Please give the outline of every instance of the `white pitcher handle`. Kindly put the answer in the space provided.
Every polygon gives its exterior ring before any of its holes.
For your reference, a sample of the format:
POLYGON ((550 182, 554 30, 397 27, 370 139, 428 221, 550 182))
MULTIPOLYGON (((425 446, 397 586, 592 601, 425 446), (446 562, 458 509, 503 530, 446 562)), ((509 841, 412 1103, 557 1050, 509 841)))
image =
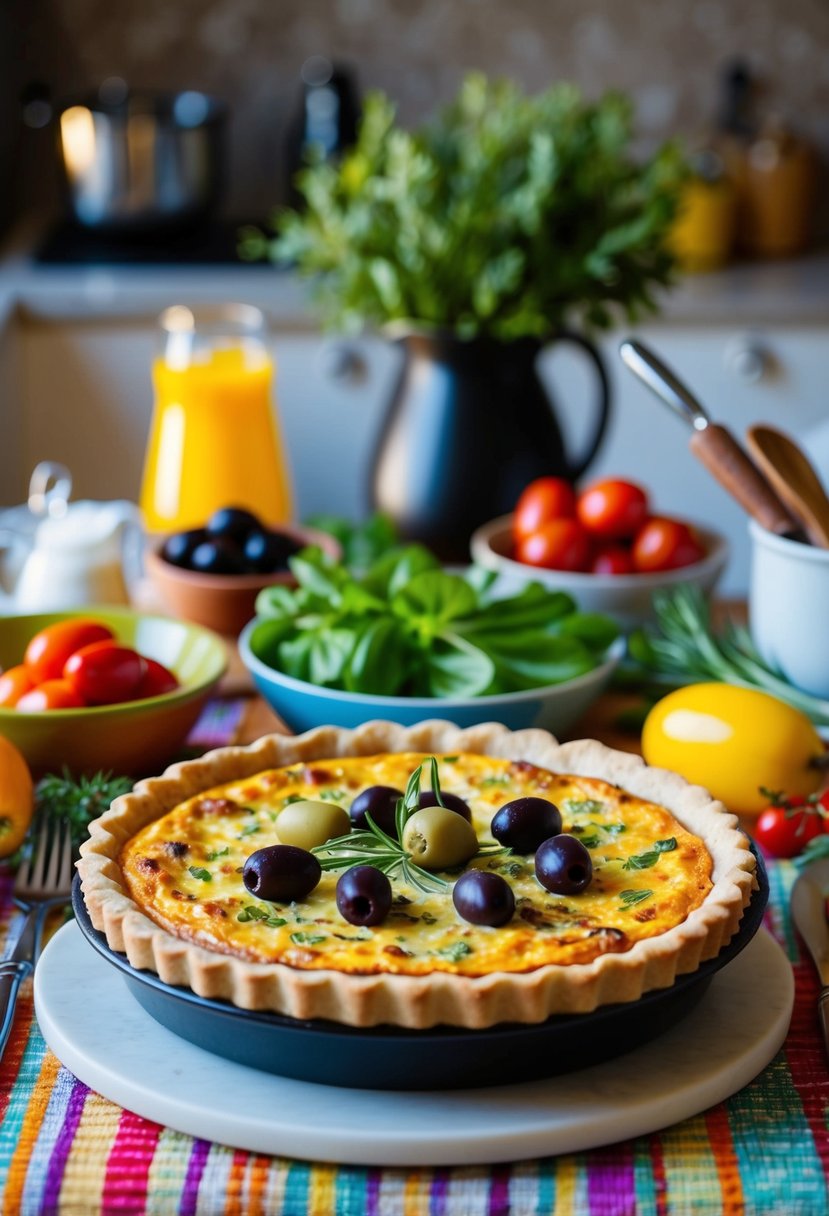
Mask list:
POLYGON ((66 466, 58 462, 42 461, 36 465, 31 477, 29 487, 28 506, 33 515, 59 518, 65 515, 72 488, 72 474, 66 466))

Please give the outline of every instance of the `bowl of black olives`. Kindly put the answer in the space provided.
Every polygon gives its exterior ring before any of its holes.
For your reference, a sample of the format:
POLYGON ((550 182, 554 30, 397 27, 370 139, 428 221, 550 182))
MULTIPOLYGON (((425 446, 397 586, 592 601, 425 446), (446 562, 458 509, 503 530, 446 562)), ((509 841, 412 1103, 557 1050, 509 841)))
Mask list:
POLYGON ((228 506, 216 510, 202 527, 170 534, 149 547, 145 554, 146 571, 156 593, 167 611, 179 618, 192 621, 224 634, 237 634, 253 616, 256 597, 263 587, 277 584, 296 585, 289 563, 290 559, 308 545, 318 546, 337 560, 341 554, 339 543, 327 533, 295 524, 266 525, 247 509, 237 506, 228 506))

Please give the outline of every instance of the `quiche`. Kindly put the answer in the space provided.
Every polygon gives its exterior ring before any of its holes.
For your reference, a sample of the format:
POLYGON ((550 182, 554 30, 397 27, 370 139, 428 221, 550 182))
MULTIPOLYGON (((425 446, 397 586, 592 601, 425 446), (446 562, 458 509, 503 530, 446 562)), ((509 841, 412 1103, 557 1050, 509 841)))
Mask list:
POLYGON ((510 731, 495 723, 464 730, 434 720, 409 728, 374 721, 352 731, 323 727, 298 737, 268 736, 247 748, 223 748, 140 783, 92 824, 78 866, 91 922, 136 968, 153 970, 165 981, 246 1008, 362 1026, 387 1023, 420 1029, 439 1024, 478 1028, 505 1022, 539 1022, 556 1013, 588 1012, 604 1004, 636 999, 715 956, 736 931, 756 883, 753 856, 735 818, 698 786, 590 740, 561 745, 543 730, 510 731), (458 799, 470 821, 462 828, 472 842, 461 862, 429 867, 373 823, 350 832, 348 812, 360 795, 379 787, 408 793, 420 774, 440 792, 439 803, 458 799), (267 891, 249 878, 259 859, 286 854, 287 808, 309 805, 326 806, 344 832, 311 848, 311 889, 267 891), (552 804, 556 835, 534 852, 498 830, 499 810, 522 799, 552 804), (341 899, 342 877, 361 862, 386 871, 387 904, 368 924, 341 899), (542 851, 562 840, 585 861, 580 882, 561 889, 540 866, 542 851), (472 884, 495 889, 510 901, 503 915, 481 922, 457 895, 473 870, 483 872, 472 884))

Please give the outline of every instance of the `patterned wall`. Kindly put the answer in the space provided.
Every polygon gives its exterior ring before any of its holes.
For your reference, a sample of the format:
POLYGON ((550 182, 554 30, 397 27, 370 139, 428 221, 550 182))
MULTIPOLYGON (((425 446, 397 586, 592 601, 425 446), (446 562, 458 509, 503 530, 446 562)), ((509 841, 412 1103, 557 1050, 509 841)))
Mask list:
MULTIPOLYGON (((285 125, 297 96, 298 73, 305 58, 315 52, 345 60, 355 69, 361 89, 380 87, 396 97, 404 121, 415 121, 453 93, 463 72, 471 67, 516 78, 532 90, 566 77, 592 94, 616 86, 634 95, 642 141, 648 144, 672 132, 696 133, 713 119, 718 109, 718 79, 725 62, 742 55, 762 79, 761 106, 787 116, 829 152, 829 2, 825 0, 415 0, 116 0, 17 0, 21 77, 44 79, 60 97, 117 74, 140 86, 201 88, 221 95, 232 104, 232 176, 228 209, 238 215, 259 213, 283 193, 285 125)), ((49 158, 46 136, 32 132, 20 162, 23 170, 49 158)))

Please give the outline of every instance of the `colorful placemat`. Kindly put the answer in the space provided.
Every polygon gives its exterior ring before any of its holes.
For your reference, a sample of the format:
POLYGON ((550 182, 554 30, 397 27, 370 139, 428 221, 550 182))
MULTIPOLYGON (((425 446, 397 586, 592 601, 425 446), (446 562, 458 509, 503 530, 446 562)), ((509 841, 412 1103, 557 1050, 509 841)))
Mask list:
MULTIPOLYGON (((758 1078, 728 1101, 659 1133, 584 1153, 499 1166, 432 1170, 367 1169, 319 1165, 246 1153, 174 1132, 122 1110, 85 1087, 47 1049, 34 1018, 30 983, 24 989, 10 1041, 0 1068, 0 1208, 4 1215, 44 1213, 209 1216, 627 1216, 668 1216, 675 1213, 767 1214, 779 1216, 829 1216, 826 1181, 829 1174, 829 1072, 817 1024, 818 981, 810 961, 802 955, 789 919, 788 898, 796 873, 791 862, 769 862, 771 892, 766 924, 791 958, 797 983, 792 1025, 784 1048, 758 1078)), ((200 725, 199 744, 211 746, 229 738, 236 710, 227 704, 214 707, 200 725)), ((13 876, 8 866, 0 868, 0 934, 4 935, 14 913, 11 898, 13 876)))

